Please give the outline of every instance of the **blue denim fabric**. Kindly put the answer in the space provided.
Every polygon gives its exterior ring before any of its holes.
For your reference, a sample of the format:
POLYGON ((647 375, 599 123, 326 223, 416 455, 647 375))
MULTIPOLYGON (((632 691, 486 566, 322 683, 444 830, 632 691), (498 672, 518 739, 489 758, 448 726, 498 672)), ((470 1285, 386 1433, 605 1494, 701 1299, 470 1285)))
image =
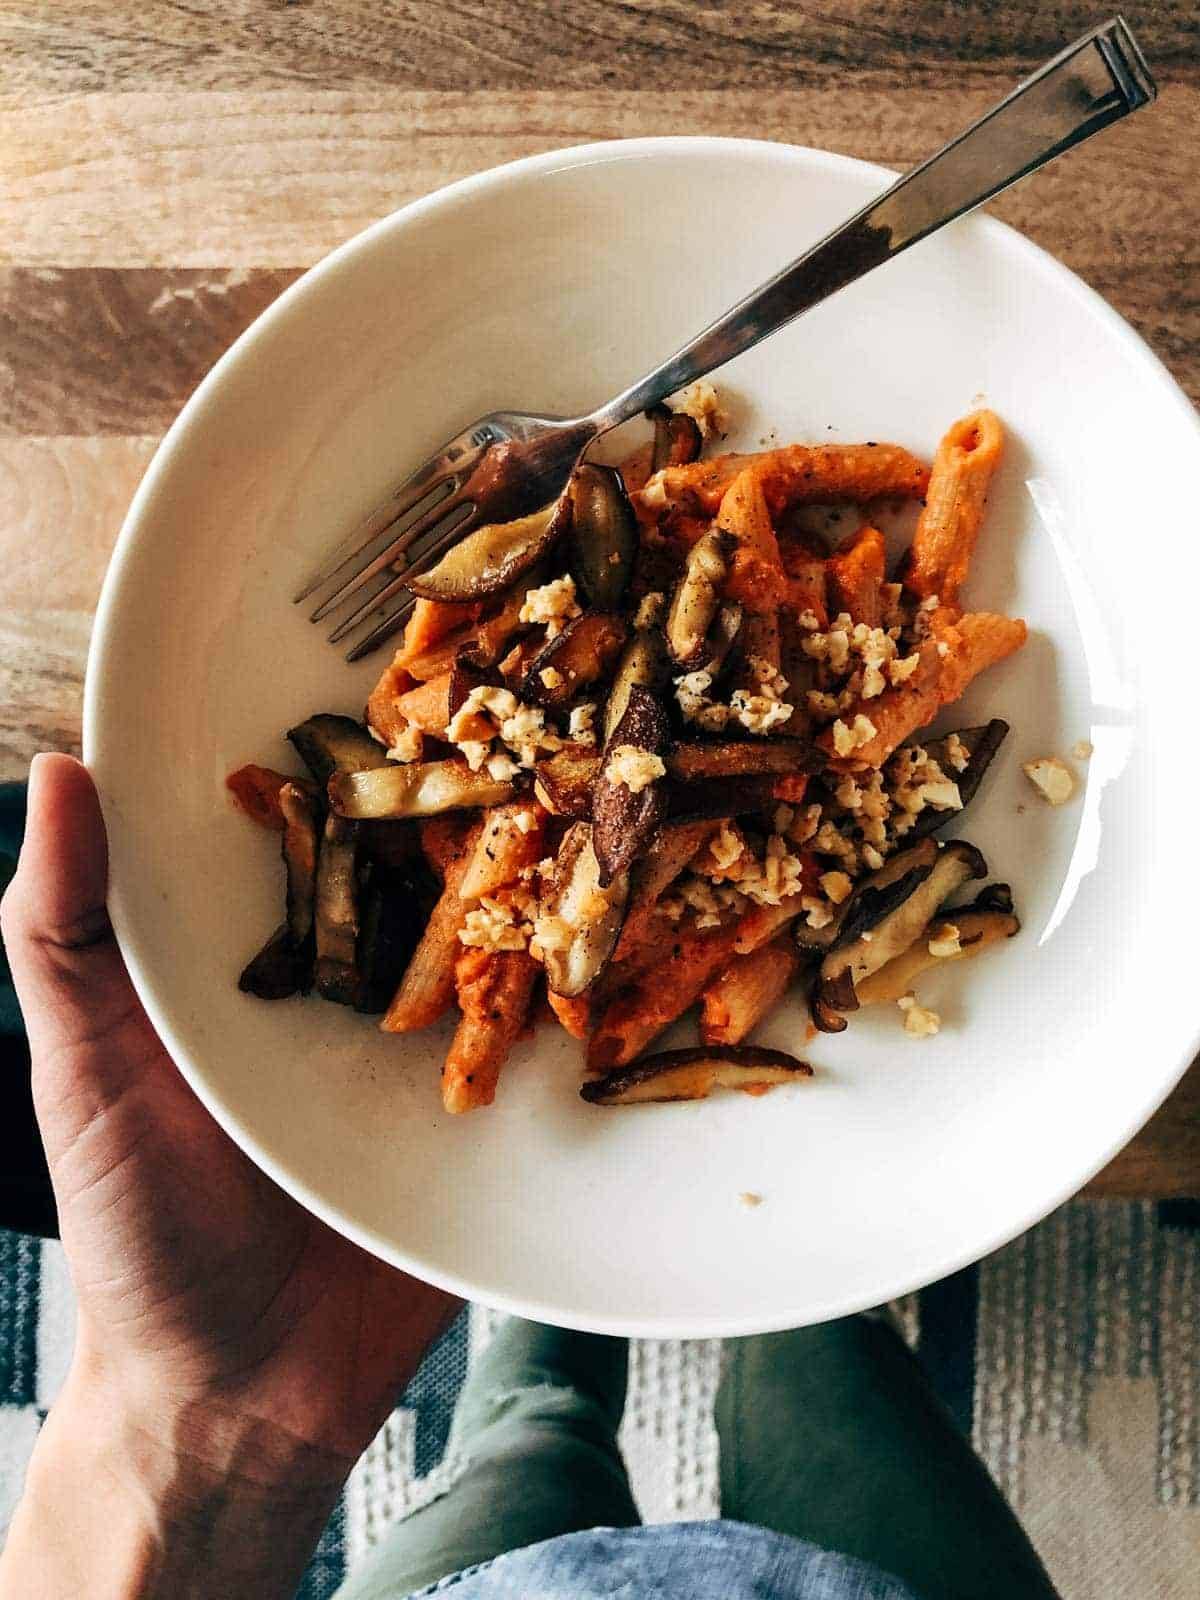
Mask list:
POLYGON ((920 1600, 908 1586, 865 1564, 765 1529, 728 1521, 709 1521, 620 1529, 598 1529, 561 1536, 502 1556, 473 1569, 444 1578, 420 1595, 452 1594, 454 1600, 920 1600))

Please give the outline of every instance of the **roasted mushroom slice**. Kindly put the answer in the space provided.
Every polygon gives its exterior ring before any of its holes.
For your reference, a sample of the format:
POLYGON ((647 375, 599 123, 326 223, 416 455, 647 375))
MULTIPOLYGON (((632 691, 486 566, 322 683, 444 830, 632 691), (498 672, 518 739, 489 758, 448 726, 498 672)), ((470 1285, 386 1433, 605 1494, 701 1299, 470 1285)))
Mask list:
POLYGON ((860 922, 851 930, 844 927, 842 937, 822 961, 816 989, 817 997, 837 1011, 855 1010, 859 1003, 856 993, 856 984, 908 949, 926 927, 938 909, 965 881, 987 875, 986 861, 975 847, 963 841, 954 841, 938 849, 932 867, 921 875, 908 894, 867 926, 860 922))
POLYGON ((523 681, 522 693, 525 698, 550 708, 563 708, 576 698, 580 691, 608 676, 628 637, 628 626, 620 616, 609 612, 589 611, 571 619, 558 634, 549 640, 530 664, 523 681))
POLYGON ((951 962, 972 959, 994 945, 1014 936, 1021 929, 1018 919, 1010 913, 996 910, 942 910, 906 950, 855 985, 858 1005, 896 1001, 909 992, 920 975, 931 968, 951 962))
POLYGON ((747 775, 724 778, 706 778, 691 782, 678 781, 670 775, 671 763, 668 759, 667 801, 669 818, 674 822, 695 821, 711 818, 736 817, 764 811, 771 807, 775 798, 776 777, 747 775))
POLYGON ((942 810, 929 806, 919 814, 909 837, 916 839, 934 832, 962 813, 975 795, 990 764, 1008 733, 1009 725, 1001 719, 992 719, 988 724, 962 730, 934 741, 921 741, 928 755, 937 761, 949 779, 957 784, 962 804, 959 810, 942 810), (965 748, 968 758, 966 767, 959 772, 950 758, 951 741, 956 740, 965 748))
POLYGON ((666 623, 666 639, 671 655, 680 666, 695 667, 703 660, 705 639, 718 611, 721 589, 728 574, 728 564, 734 545, 732 535, 713 527, 697 541, 688 552, 684 572, 673 595, 666 623))
POLYGON ((637 544, 637 521, 619 474, 614 468, 583 462, 574 468, 563 497, 570 503, 569 564, 581 592, 591 606, 610 611, 620 606, 633 570, 637 544))
POLYGON ((318 782, 323 786, 334 772, 356 772, 383 768, 388 765, 385 748, 371 736, 364 725, 349 717, 333 714, 317 714, 287 731, 286 736, 318 782))
POLYGON ((549 988, 568 999, 583 994, 600 975, 611 955, 619 934, 628 896, 628 873, 620 873, 606 886, 601 885, 599 864, 594 850, 591 823, 577 822, 568 829, 559 847, 555 876, 536 926, 536 938, 541 947, 549 988))
POLYGON ((810 996, 810 1013, 813 1024, 818 1031, 831 1034, 844 1032, 848 1026, 846 1016, 829 1005, 815 990, 810 996))
POLYGON ((314 953, 313 927, 319 827, 322 804, 302 780, 282 783, 278 793, 278 803, 283 821, 282 853, 286 874, 286 921, 244 969, 239 980, 240 989, 264 999, 277 999, 308 991, 312 984, 314 953))
POLYGON ((578 818, 590 817, 593 785, 600 769, 600 756, 580 745, 557 752, 552 756, 534 763, 534 795, 551 815, 578 818))
POLYGON ((666 775, 663 759, 669 747, 671 735, 667 716, 657 698, 646 688, 636 684, 629 689, 627 707, 606 745, 592 792, 593 845, 600 868, 600 883, 605 886, 618 874, 624 872, 652 838, 666 816, 667 801, 662 778, 666 775))
POLYGON ((562 497, 532 513, 509 522, 488 524, 475 530, 453 546, 431 570, 407 578, 406 585, 418 597, 445 602, 477 601, 503 592, 545 556, 570 524, 570 507, 562 497))
POLYGON ((405 874, 372 865, 361 894, 362 914, 356 949, 356 962, 362 980, 355 1004, 360 1011, 374 1014, 385 1011, 401 980, 426 924, 429 900, 405 874))
POLYGON ((356 961, 359 926, 357 841, 355 824, 332 813, 326 820, 317 867, 315 915, 316 953, 316 988, 324 998, 344 1005, 358 1005, 362 995, 362 979, 356 961))
POLYGON ((666 467, 686 465, 700 456, 703 440, 701 430, 695 418, 685 412, 674 411, 661 403, 644 413, 655 429, 650 470, 651 475, 666 467))
POLYGON ((639 629, 625 647, 618 663, 606 703, 604 717, 604 737, 606 743, 626 710, 631 688, 639 686, 658 693, 666 684, 670 673, 670 663, 661 633, 656 629, 639 629))
POLYGON ((758 1047, 705 1045, 698 1047, 661 1052, 584 1083, 580 1092, 584 1101, 602 1106, 706 1099, 714 1087, 757 1091, 781 1083, 791 1083, 813 1076, 811 1065, 785 1052, 758 1047))
POLYGON ((338 815, 356 820, 422 817, 457 809, 492 805, 511 798, 515 788, 511 781, 493 779, 486 770, 473 771, 462 761, 449 761, 395 765, 369 772, 335 773, 328 783, 330 805, 338 815))
POLYGON ((282 845, 282 852, 286 873, 287 926, 295 948, 300 951, 308 944, 311 965, 311 938, 313 930, 318 850, 318 833, 323 807, 318 798, 297 784, 287 783, 280 789, 279 802, 285 823, 282 845))
POLYGON ((822 927, 815 929, 802 919, 794 925, 794 936, 798 945, 810 951, 823 951, 855 938, 863 931, 869 931, 912 892, 931 872, 938 855, 938 846, 934 840, 924 840, 890 857, 882 867, 858 884, 851 895, 838 907, 833 919, 822 927))
POLYGON ((670 768, 672 777, 681 782, 692 783, 705 779, 747 776, 779 776, 811 773, 819 769, 820 758, 814 747, 806 741, 774 738, 767 740, 743 740, 706 743, 692 742, 679 743, 672 754, 670 768))
POLYGON ((292 941, 288 925, 283 923, 241 972, 238 984, 239 990, 264 1000, 275 1000, 290 997, 303 991, 311 981, 311 952, 306 962, 300 955, 292 941))

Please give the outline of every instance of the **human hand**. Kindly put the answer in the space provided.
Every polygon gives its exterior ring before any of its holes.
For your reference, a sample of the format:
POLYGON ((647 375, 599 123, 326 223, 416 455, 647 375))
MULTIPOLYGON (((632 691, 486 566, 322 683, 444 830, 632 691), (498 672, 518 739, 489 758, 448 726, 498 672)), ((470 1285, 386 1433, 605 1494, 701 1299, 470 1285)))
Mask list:
POLYGON ((26 842, 2 910, 4 937, 30 1037, 35 1104, 52 1174, 64 1244, 79 1302, 77 1349, 69 1388, 76 1411, 127 1418, 145 1456, 208 1485, 232 1470, 241 1486, 271 1493, 281 1484, 328 1498, 381 1424, 424 1349, 456 1308, 451 1298, 381 1263, 318 1222, 260 1172, 216 1125, 177 1072, 136 998, 106 914, 107 846, 98 799, 87 769, 65 756, 42 756, 31 771, 26 842))

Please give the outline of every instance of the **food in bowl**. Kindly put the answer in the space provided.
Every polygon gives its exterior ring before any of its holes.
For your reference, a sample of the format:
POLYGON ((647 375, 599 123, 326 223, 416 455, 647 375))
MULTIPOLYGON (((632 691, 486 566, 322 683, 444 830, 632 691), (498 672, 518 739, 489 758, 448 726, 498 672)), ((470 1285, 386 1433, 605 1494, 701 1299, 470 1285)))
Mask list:
POLYGON ((282 833, 287 905, 284 923, 242 972, 241 988, 266 1000, 308 993, 381 1015, 386 1034, 426 1028, 457 1006, 461 1016, 441 1073, 444 1105, 455 1113, 492 1103, 505 1057, 537 1011, 540 985, 555 1021, 586 1045, 582 1098, 598 1106, 705 1097, 716 1085, 757 1092, 811 1075, 799 1057, 744 1042, 791 988, 806 992, 813 1031, 840 1032, 861 1006, 894 1003, 908 1035, 927 1038, 939 1025, 913 988, 924 971, 977 956, 1019 931, 1006 885, 974 891, 989 869, 974 845, 934 837, 971 802, 1008 728, 1000 719, 924 741, 917 737, 980 673, 1023 646, 1025 623, 959 603, 1004 439, 998 417, 981 410, 953 424, 929 466, 896 444, 794 444, 747 455, 702 453, 720 414, 708 384, 653 413, 654 439, 616 468, 581 462, 557 501, 517 520, 477 529, 410 585, 418 597, 398 651, 369 698, 364 720, 318 713, 288 733, 308 776, 245 766, 228 779, 243 810, 282 833), (919 502, 915 533, 891 578, 876 504, 919 502), (701 1046, 645 1055, 658 1034, 699 1003, 701 1046), (813 506, 858 507, 856 527, 831 547, 812 522, 813 506))

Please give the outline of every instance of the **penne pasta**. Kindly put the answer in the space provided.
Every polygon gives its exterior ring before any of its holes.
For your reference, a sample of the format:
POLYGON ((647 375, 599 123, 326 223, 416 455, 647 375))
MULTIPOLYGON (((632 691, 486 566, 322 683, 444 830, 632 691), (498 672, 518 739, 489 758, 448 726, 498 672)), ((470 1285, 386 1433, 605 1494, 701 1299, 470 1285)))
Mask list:
POLYGON ((825 568, 829 609, 832 614, 848 613, 853 622, 876 628, 881 620, 881 591, 886 572, 886 552, 883 534, 871 524, 865 524, 840 545, 828 561, 825 568))
POLYGON ((469 905, 461 897, 459 889, 471 859, 471 848, 463 848, 457 854, 447 857, 444 870, 444 886, 398 988, 379 1025, 381 1030, 388 1033, 404 1033, 418 1030, 439 1019, 451 1005, 455 991, 455 963, 461 947, 458 935, 464 926, 469 905))
POLYGON ((771 515, 778 516, 787 506, 807 502, 863 502, 878 498, 921 499, 929 484, 929 468, 904 448, 887 442, 849 445, 792 445, 754 455, 726 455, 663 470, 652 477, 634 501, 656 525, 681 513, 686 516, 714 516, 730 484, 744 471, 752 468, 760 478, 771 515))
POLYGON ((585 1040, 590 1030, 592 1005, 587 996, 571 998, 559 995, 548 989, 545 993, 549 1008, 564 1030, 575 1039, 585 1040))
POLYGON ((732 949, 732 929, 708 930, 680 929, 663 952, 661 961, 639 976, 608 1005, 588 1045, 587 1060, 589 1072, 603 1072, 629 1062, 666 1028, 697 1001, 714 972, 727 961, 732 949))
POLYGON ((758 473, 748 468, 734 479, 722 498, 716 520, 717 527, 732 536, 734 544, 724 588, 725 598, 739 601, 749 613, 776 610, 786 595, 786 581, 776 537, 758 473))
POLYGON ((406 726, 417 728, 421 733, 437 738, 444 738, 449 718, 450 671, 446 671, 427 681, 421 682, 398 697, 394 707, 406 726))
POLYGON ((798 951, 787 940, 767 944, 749 954, 734 957, 707 986, 702 997, 701 1038, 704 1043, 738 1045, 781 999, 798 971, 801 963, 798 951))
POLYGON ((464 900, 475 900, 485 895, 490 895, 516 881, 522 869, 540 860, 544 850, 546 813, 535 801, 527 800, 495 807, 487 813, 458 892, 464 900))
POLYGON ((491 952, 465 948, 454 966, 454 982, 462 1015, 445 1060, 442 1075, 443 1104, 449 1113, 460 1114, 492 1103, 502 1068, 512 1046, 524 1028, 539 967, 526 951, 491 952))
POLYGON ((980 410, 954 423, 937 449, 921 513, 903 573, 905 587, 922 599, 936 594, 944 604, 953 604, 965 579, 981 525, 991 480, 1003 454, 1004 437, 1002 425, 993 411, 980 410))

